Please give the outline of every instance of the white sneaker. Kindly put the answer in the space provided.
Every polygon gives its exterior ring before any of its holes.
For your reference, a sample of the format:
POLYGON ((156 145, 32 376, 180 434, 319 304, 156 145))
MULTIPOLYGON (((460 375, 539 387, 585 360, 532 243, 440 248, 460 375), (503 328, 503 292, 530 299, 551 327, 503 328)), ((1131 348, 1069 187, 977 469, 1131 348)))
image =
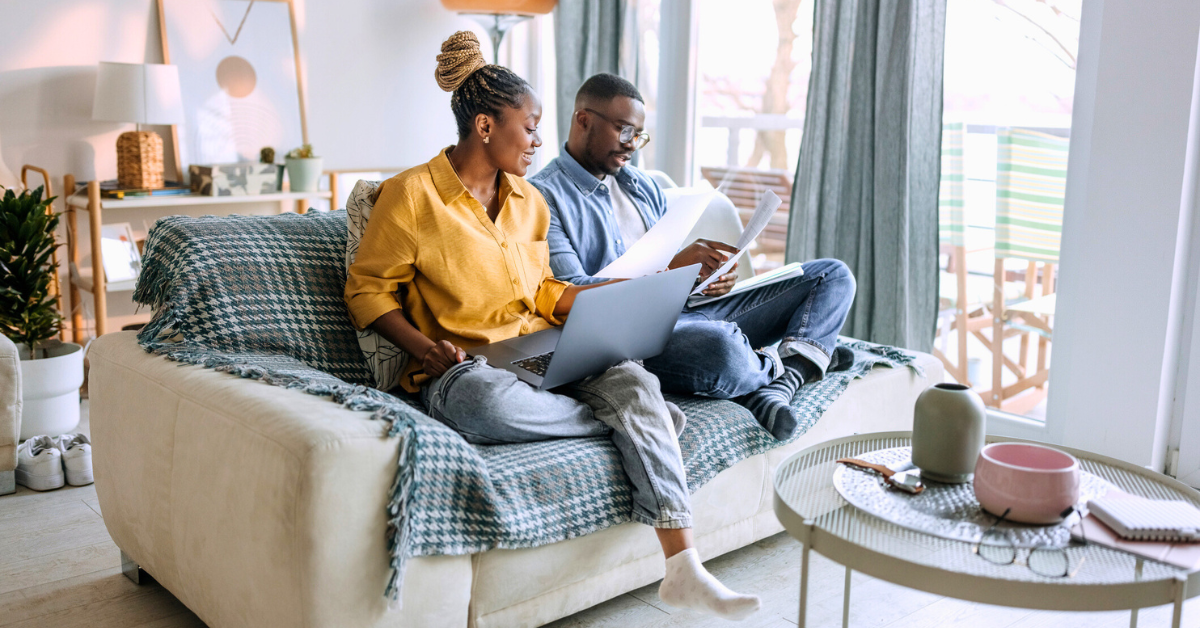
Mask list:
POLYGON ((88 437, 83 434, 64 434, 54 439, 61 455, 67 483, 73 486, 81 486, 93 483, 93 472, 91 446, 88 437))
POLYGON ((64 476, 61 453, 54 439, 44 435, 29 438, 18 447, 18 464, 15 477, 17 483, 38 491, 43 491, 61 488, 64 484, 64 476))

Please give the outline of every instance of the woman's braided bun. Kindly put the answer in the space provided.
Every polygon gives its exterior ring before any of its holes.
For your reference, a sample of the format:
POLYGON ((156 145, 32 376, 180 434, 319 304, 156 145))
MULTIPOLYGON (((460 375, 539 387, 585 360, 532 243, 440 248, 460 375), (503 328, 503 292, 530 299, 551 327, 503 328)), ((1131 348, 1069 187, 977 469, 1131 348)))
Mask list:
POLYGON ((444 42, 441 47, 441 52, 437 57, 438 64, 434 74, 440 88, 448 92, 454 92, 474 72, 486 64, 480 48, 479 40, 472 31, 458 31, 444 42))

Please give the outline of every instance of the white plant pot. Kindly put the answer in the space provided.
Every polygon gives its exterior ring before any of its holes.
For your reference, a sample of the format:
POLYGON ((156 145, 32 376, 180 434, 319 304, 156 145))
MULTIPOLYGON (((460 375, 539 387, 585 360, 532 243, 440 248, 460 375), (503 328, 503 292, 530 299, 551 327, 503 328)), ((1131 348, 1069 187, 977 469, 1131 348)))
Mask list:
POLYGON ((23 441, 35 435, 55 436, 70 432, 78 425, 80 418, 80 406, 79 389, 83 382, 83 351, 81 345, 70 343, 59 343, 46 349, 50 357, 30 359, 28 349, 25 345, 17 344, 20 358, 23 404, 19 439, 23 441))
POLYGON ((322 158, 318 157, 304 159, 286 158, 286 168, 291 192, 312 192, 318 190, 319 182, 322 172, 322 158))

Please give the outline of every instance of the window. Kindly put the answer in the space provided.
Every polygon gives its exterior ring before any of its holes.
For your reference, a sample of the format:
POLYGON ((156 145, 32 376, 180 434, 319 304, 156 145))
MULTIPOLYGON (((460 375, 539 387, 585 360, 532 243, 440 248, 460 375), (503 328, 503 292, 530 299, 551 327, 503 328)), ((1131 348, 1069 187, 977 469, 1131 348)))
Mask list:
POLYGON ((779 266, 783 262, 791 188, 798 158, 811 62, 813 5, 809 0, 749 0, 734 3, 721 0, 696 0, 699 16, 696 103, 698 121, 694 151, 693 181, 706 180, 725 191, 743 213, 743 223, 752 212, 760 195, 769 188, 785 201, 750 253, 753 264, 758 273, 779 266))
POLYGON ((941 303, 935 350, 954 379, 972 385, 992 407, 1044 421, 1054 321, 1054 299, 1072 111, 1081 0, 962 0, 948 4, 945 42, 942 185, 940 197, 941 303), (998 347, 993 341, 998 331, 1004 338, 998 347))

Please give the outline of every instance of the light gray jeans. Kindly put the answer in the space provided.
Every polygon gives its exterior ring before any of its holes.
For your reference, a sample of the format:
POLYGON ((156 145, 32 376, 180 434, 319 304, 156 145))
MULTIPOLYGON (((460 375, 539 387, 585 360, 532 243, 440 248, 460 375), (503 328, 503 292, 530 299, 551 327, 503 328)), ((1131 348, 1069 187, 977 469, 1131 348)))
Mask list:
POLYGON ((626 361, 596 375, 559 389, 565 394, 537 390, 508 371, 489 366, 481 355, 449 369, 422 389, 421 398, 431 416, 460 433, 469 443, 483 445, 511 444, 572 437, 611 436, 633 488, 633 519, 654 527, 674 529, 692 527, 688 490, 677 436, 685 419, 679 408, 663 399, 658 380, 636 362, 626 361))

